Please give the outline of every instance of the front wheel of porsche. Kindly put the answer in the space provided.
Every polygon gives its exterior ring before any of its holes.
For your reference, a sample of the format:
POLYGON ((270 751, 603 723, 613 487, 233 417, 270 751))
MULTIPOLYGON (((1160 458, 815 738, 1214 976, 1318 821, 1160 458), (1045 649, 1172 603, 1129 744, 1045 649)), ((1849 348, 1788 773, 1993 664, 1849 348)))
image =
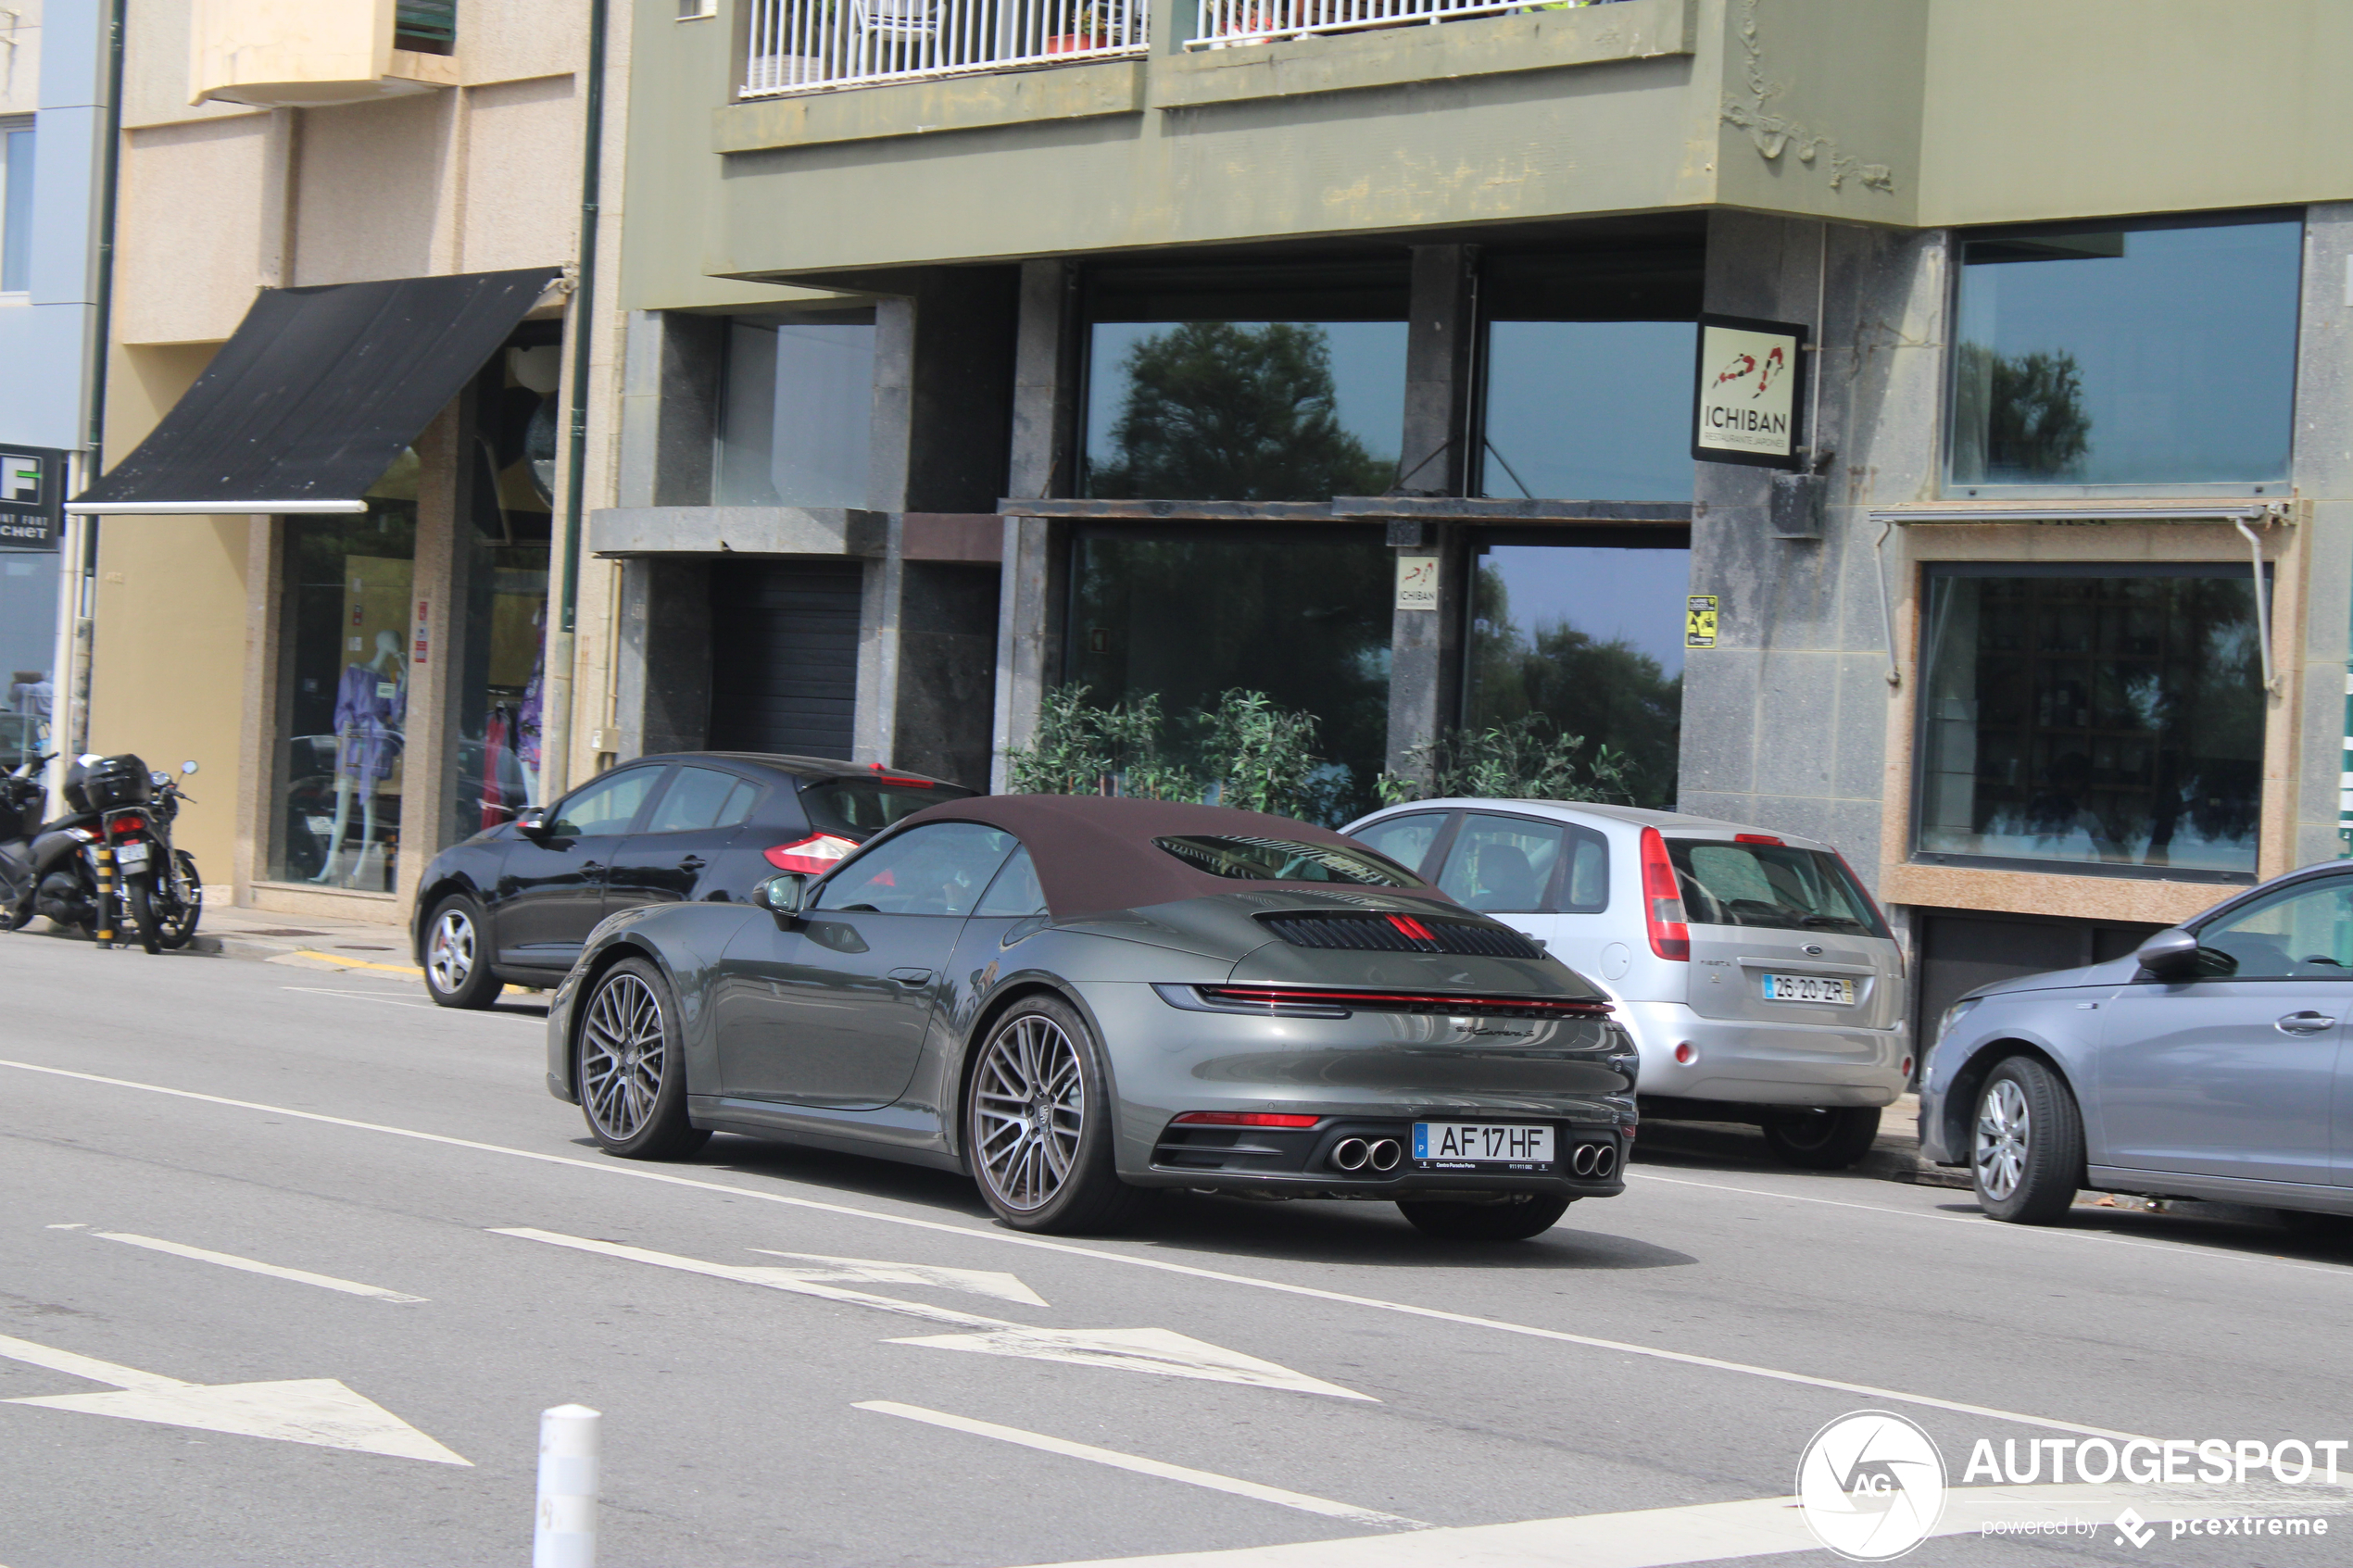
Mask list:
POLYGON ((1115 1169, 1112 1141, 1115 1119, 1093 1035, 1073 1007, 1056 997, 1038 996, 1019 1001, 993 1023, 978 1050, 967 1089, 965 1123, 967 1160, 987 1203, 1006 1223, 1019 1230, 1052 1233, 1087 1233, 1117 1229, 1136 1218, 1151 1195, 1120 1180, 1115 1169))
POLYGON ((635 957, 617 963, 597 980, 582 1003, 574 1047, 577 1092, 590 1133, 606 1151, 627 1158, 662 1160, 681 1158, 699 1148, 711 1135, 690 1124, 686 1110, 686 1082, 675 1002, 664 975, 648 960, 635 957))

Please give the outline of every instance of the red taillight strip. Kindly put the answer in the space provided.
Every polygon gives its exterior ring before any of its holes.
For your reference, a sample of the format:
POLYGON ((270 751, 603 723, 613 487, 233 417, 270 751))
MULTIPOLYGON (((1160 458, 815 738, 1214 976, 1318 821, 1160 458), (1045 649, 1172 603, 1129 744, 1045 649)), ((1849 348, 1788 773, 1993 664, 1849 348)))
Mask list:
POLYGON ((1190 1125, 1270 1127, 1279 1128, 1313 1128, 1322 1118, 1316 1115, 1280 1113, 1256 1113, 1213 1111, 1192 1111, 1179 1114, 1173 1118, 1173 1123, 1190 1125))
POLYGON ((1471 1013, 1504 1010, 1547 1015, 1586 1017, 1607 1016, 1614 1010, 1609 1003, 1594 999, 1485 996, 1481 997, 1294 986, 1227 985, 1199 985, 1202 996, 1212 999, 1277 1006, 1287 1004, 1323 1007, 1358 1007, 1376 1010, 1471 1013))

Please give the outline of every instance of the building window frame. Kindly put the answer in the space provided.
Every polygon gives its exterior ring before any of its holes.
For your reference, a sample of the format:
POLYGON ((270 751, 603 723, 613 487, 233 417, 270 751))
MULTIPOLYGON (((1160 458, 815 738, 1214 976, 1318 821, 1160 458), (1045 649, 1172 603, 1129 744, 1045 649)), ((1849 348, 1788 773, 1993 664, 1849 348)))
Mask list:
POLYGON ((2304 207, 2289 207, 2124 217, 2109 220, 2007 225, 1949 231, 1944 301, 1948 350, 1942 371, 1936 472, 1939 495, 1947 500, 2086 500, 2171 497, 2182 500, 2290 496, 2296 456, 2295 437, 2302 349, 2306 251, 2309 246, 2309 218, 2304 207), (2285 376, 2289 393, 2289 445, 2277 478, 2208 482, 2138 481, 2110 483, 2014 483, 1961 480, 1956 477, 1960 395, 1963 293, 1969 274, 1968 245, 1978 242, 2101 231, 2144 232, 2222 228, 2292 221, 2299 225, 2297 274, 2293 285, 2296 317, 2285 376))
POLYGON ((38 229, 31 204, 37 197, 33 169, 37 144, 36 119, 31 116, 0 116, 0 306, 30 305, 31 247, 38 229), (11 193, 12 174, 34 190, 21 197, 11 193), (18 158, 18 136, 24 137, 22 159, 18 158), (21 222, 10 222, 12 216, 21 222))

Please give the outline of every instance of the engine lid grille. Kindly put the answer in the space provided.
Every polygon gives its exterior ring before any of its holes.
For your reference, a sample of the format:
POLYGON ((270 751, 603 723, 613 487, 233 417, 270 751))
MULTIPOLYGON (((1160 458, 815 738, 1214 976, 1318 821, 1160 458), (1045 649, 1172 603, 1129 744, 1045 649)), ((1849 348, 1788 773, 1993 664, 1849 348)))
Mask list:
POLYGON ((1253 917, 1281 939, 1293 946, 1327 949, 1438 953, 1530 960, 1544 957, 1541 949, 1522 935, 1500 926, 1441 917, 1395 913, 1320 913, 1294 912, 1253 917))

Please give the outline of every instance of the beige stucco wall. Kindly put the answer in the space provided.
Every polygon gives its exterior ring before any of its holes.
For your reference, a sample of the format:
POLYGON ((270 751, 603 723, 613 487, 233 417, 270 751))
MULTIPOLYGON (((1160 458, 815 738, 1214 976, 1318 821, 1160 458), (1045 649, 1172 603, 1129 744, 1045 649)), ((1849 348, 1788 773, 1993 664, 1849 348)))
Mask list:
POLYGON ((38 107, 43 30, 41 0, 18 0, 0 15, 0 115, 32 114, 38 107))
MULTIPOLYGON (((237 115, 127 131, 120 172, 114 319, 117 342, 131 344, 219 343, 233 331, 258 286, 261 257, 256 222, 265 165, 269 116, 245 110, 237 115)), ((110 433, 107 445, 116 458, 132 448, 110 433)))

